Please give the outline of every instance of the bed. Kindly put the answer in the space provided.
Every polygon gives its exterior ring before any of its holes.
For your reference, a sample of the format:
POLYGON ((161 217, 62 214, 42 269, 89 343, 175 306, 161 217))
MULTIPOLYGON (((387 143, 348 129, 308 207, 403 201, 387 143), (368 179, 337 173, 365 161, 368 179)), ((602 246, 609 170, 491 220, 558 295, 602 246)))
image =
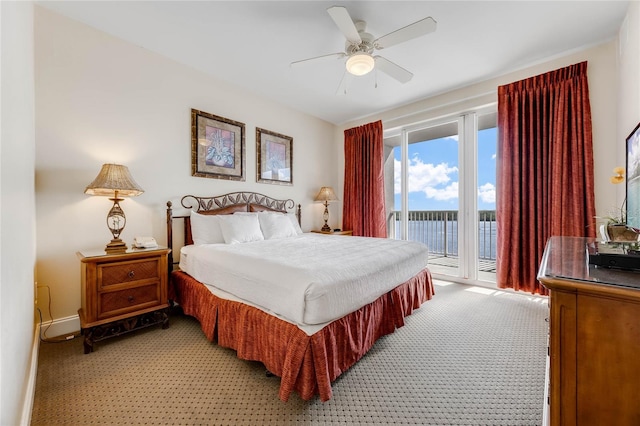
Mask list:
POLYGON ((303 233, 300 227, 300 208, 291 200, 279 200, 253 192, 237 192, 213 197, 183 196, 181 204, 190 214, 174 216, 171 202, 167 202, 167 236, 169 247, 180 256, 170 255, 170 299, 178 303, 185 314, 197 318, 207 339, 221 346, 234 349, 239 358, 261 362, 270 373, 280 378, 279 398, 285 402, 295 390, 304 401, 318 396, 324 402, 332 397, 331 383, 363 357, 379 338, 404 325, 404 319, 435 294, 427 265, 427 248, 418 243, 386 239, 303 233), (174 222, 183 221, 181 236, 174 238, 174 222))

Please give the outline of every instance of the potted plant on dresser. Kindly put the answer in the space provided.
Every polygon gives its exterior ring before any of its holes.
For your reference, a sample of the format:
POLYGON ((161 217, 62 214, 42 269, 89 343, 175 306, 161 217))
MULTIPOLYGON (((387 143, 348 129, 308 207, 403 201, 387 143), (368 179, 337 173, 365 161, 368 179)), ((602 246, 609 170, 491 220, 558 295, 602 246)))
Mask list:
MULTIPOLYGON (((626 205, 626 196, 620 208, 613 209, 608 215, 603 218, 607 221, 606 226, 606 237, 603 239, 607 239, 612 242, 637 242, 640 235, 637 230, 628 226, 627 221, 625 203, 626 205)), ((617 167, 613 169, 614 175, 610 177, 610 182, 613 184, 619 184, 625 181, 625 171, 623 167, 617 167)))

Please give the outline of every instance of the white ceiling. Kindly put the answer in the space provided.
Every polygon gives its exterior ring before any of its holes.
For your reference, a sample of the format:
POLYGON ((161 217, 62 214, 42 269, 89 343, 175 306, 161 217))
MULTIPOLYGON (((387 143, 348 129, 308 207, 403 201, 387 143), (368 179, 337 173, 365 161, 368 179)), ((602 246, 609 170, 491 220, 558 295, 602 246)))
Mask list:
POLYGON ((612 40, 616 37, 628 6, 628 1, 337 1, 37 1, 39 5, 258 94, 333 123, 339 124, 514 71, 566 53, 612 40), (346 74, 346 93, 338 89, 344 74, 344 59, 325 59, 290 67, 292 61, 344 51, 344 37, 325 10, 332 5, 346 6, 353 19, 367 21, 367 31, 378 37, 428 16, 434 17, 438 26, 435 32, 377 52, 415 75, 408 83, 402 84, 377 71, 359 78, 346 74))

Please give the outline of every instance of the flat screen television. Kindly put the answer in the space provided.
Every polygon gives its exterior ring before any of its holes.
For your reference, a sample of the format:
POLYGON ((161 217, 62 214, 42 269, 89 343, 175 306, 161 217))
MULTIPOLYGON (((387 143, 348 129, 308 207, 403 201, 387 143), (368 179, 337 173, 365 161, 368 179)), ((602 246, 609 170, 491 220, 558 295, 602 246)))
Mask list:
POLYGON ((626 217, 627 225, 640 230, 640 122, 626 139, 626 217))

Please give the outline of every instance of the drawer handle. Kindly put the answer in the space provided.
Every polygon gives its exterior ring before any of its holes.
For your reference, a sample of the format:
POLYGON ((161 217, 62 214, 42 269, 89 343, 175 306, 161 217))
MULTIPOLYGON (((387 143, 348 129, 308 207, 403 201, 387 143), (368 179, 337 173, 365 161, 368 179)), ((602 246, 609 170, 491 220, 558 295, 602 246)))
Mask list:
POLYGON ((134 297, 130 295, 129 297, 128 295, 128 300, 129 302, 133 302, 134 301, 134 297))
POLYGON ((135 274, 135 273, 133 270, 128 273, 129 278, 134 278, 135 274))

